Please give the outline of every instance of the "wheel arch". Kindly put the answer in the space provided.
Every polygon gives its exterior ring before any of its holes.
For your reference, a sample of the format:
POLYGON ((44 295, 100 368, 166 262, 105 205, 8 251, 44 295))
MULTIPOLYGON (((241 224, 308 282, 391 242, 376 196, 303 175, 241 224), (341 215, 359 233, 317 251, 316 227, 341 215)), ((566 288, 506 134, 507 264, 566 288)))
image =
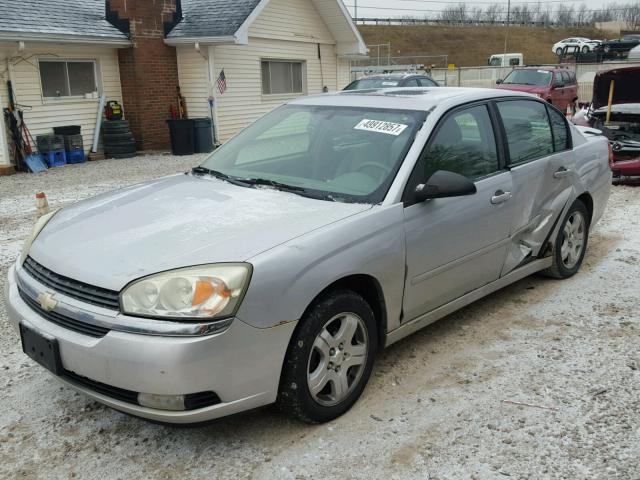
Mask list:
POLYGON ((366 274, 352 274, 334 281, 317 294, 308 305, 305 310, 302 318, 320 301, 332 292, 342 290, 348 290, 358 294, 368 303, 373 312, 377 327, 379 348, 384 347, 387 330, 387 309, 383 290, 379 281, 373 276, 366 274))
POLYGON ((593 199, 590 193, 589 192, 585 192, 578 196, 576 200, 580 200, 585 206, 587 209, 589 216, 588 220, 588 224, 590 225, 593 217, 594 208, 594 204, 593 199))

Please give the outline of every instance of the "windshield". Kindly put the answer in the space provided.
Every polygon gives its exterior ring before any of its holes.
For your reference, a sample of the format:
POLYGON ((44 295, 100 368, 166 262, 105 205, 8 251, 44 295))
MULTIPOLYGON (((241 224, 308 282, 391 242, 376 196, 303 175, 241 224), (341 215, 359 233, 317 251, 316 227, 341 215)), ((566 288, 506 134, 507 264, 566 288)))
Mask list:
POLYGON ((198 169, 198 173, 211 173, 234 183, 251 187, 258 185, 281 189, 296 194, 336 201, 374 203, 382 201, 413 141, 415 135, 426 119, 427 112, 351 107, 286 105, 271 112, 244 130, 212 154, 198 169))
POLYGON ((391 78, 364 78, 355 81, 348 85, 344 90, 359 90, 368 89, 387 88, 396 87, 400 84, 400 80, 391 78))
POLYGON ((508 84, 530 85, 537 86, 546 86, 551 83, 552 73, 548 71, 540 70, 526 70, 514 70, 508 74, 503 83, 508 84))
POLYGON ((501 66, 502 64, 502 59, 499 57, 491 57, 488 64, 490 65, 488 66, 501 66))

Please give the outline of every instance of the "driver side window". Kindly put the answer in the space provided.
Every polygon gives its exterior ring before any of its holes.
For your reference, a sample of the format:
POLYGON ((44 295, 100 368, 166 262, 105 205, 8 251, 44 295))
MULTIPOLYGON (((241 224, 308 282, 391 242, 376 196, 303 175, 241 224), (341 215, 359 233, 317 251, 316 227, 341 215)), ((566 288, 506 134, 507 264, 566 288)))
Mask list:
POLYGON ((439 125, 431 142, 421 161, 425 183, 437 170, 444 170, 454 172, 462 175, 473 181, 492 174, 500 170, 495 136, 490 116, 486 105, 480 105, 458 111, 450 115, 439 125))

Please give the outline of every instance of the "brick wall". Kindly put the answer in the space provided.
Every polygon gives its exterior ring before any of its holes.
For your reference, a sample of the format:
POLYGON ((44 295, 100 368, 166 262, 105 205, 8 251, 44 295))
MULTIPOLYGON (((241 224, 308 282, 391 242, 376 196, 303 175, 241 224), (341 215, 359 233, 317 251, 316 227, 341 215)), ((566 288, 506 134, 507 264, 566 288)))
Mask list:
POLYGON ((110 9, 118 13, 119 17, 130 21, 132 48, 119 50, 119 61, 125 114, 131 125, 139 150, 164 150, 170 147, 169 133, 166 121, 170 114, 170 108, 177 105, 177 86, 179 85, 176 52, 176 48, 164 44, 164 22, 170 21, 176 9, 175 0, 109 0, 110 9))

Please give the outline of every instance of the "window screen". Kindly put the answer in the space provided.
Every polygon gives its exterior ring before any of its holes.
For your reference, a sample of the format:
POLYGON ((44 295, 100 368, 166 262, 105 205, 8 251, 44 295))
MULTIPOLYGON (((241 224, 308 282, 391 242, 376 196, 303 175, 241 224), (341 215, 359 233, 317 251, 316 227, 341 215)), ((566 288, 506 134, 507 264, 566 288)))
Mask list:
POLYGON ((261 65, 262 75, 262 90, 264 95, 275 94, 290 94, 294 93, 301 94, 304 92, 303 83, 303 62, 275 61, 262 61, 261 65))
POLYGON ((91 61, 40 61, 39 65, 42 90, 44 98, 54 98, 61 97, 80 96, 97 91, 95 68, 95 62, 91 61))
POLYGON ((495 137, 490 117, 486 106, 482 105, 469 108, 452 114, 439 127, 424 157, 424 178, 425 182, 434 173, 439 170, 445 170, 461 174, 472 180, 492 174, 499 170, 499 165, 495 137))
POLYGON ((519 100, 517 101, 504 101, 497 104, 505 128, 509 151, 511 165, 527 162, 550 154, 554 151, 549 121, 544 103, 535 101, 519 100))

